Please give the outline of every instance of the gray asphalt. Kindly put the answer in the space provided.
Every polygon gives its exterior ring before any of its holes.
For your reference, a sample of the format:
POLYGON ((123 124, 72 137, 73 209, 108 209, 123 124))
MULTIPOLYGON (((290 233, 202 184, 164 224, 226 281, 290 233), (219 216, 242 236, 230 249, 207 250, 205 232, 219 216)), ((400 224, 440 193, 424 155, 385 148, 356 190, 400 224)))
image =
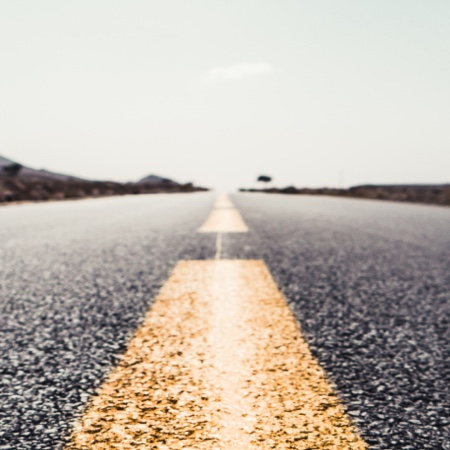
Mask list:
MULTIPOLYGON (((290 304, 313 351, 325 369, 365 440, 375 449, 450 449, 450 208, 371 201, 314 197, 250 194, 239 194, 232 197, 250 228, 249 234, 223 236, 223 257, 264 259, 290 304)), ((176 262, 181 259, 211 259, 215 252, 215 236, 195 233, 212 208, 213 193, 139 196, 5 207, 0 209, 0 449, 60 449, 78 414, 125 348, 127 342, 176 262)))
POLYGON ((450 209, 420 205, 361 200, 292 196, 247 194, 233 197, 251 231, 247 236, 224 236, 224 257, 263 258, 291 306, 313 351, 334 383, 349 412, 367 442, 375 449, 450 449, 450 209))

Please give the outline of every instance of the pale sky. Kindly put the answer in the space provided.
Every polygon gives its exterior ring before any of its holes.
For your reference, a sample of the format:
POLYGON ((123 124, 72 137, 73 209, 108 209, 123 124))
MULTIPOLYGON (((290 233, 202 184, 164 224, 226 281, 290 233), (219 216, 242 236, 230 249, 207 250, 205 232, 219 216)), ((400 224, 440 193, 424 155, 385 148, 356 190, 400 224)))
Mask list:
POLYGON ((0 154, 24 164, 95 179, 134 180, 151 173, 222 189, 256 185, 254 179, 261 174, 272 175, 276 186, 346 186, 364 183, 450 183, 450 0, 0 0, 0 154))

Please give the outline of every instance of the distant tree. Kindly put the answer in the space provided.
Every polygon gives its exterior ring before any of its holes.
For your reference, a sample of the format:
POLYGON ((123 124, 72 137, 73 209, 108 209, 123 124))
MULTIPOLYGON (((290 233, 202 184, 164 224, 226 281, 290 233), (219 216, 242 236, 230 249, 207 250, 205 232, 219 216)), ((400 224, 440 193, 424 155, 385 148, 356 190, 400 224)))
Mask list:
POLYGON ((260 175, 257 179, 258 182, 267 183, 271 182, 272 180, 273 179, 269 176, 264 175, 260 175))
POLYGON ((6 166, 3 167, 3 171, 9 176, 14 177, 18 175, 23 166, 22 165, 17 163, 13 163, 13 164, 6 166))

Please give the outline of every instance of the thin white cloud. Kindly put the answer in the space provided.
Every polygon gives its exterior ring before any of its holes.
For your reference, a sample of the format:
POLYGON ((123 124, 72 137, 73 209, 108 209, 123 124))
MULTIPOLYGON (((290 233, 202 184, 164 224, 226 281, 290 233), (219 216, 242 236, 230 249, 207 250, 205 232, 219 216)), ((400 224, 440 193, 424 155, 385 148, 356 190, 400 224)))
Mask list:
POLYGON ((212 69, 208 72, 207 81, 227 81, 234 80, 251 77, 259 75, 273 72, 274 68, 269 63, 263 62, 257 63, 244 63, 236 64, 224 67, 217 67, 212 69))

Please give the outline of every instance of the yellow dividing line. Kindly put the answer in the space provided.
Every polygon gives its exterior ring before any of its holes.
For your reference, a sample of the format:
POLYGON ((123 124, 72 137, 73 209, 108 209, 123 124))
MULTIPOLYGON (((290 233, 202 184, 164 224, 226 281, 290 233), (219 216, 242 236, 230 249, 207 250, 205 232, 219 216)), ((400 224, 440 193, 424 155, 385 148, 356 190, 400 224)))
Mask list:
POLYGON ((185 261, 179 262, 132 340, 119 366, 114 369, 76 426, 67 450, 146 449, 237 449, 242 450, 265 449, 366 449, 318 363, 311 354, 290 310, 263 262, 258 260, 220 260, 216 261, 185 261))
POLYGON ((230 233, 238 233, 247 232, 248 228, 238 210, 236 209, 231 201, 226 194, 221 194, 215 202, 214 208, 207 219, 198 231, 204 233, 221 233, 225 232, 230 233))
POLYGON ((219 194, 217 198, 215 203, 214 208, 234 208, 234 205, 229 198, 227 194, 219 194))

